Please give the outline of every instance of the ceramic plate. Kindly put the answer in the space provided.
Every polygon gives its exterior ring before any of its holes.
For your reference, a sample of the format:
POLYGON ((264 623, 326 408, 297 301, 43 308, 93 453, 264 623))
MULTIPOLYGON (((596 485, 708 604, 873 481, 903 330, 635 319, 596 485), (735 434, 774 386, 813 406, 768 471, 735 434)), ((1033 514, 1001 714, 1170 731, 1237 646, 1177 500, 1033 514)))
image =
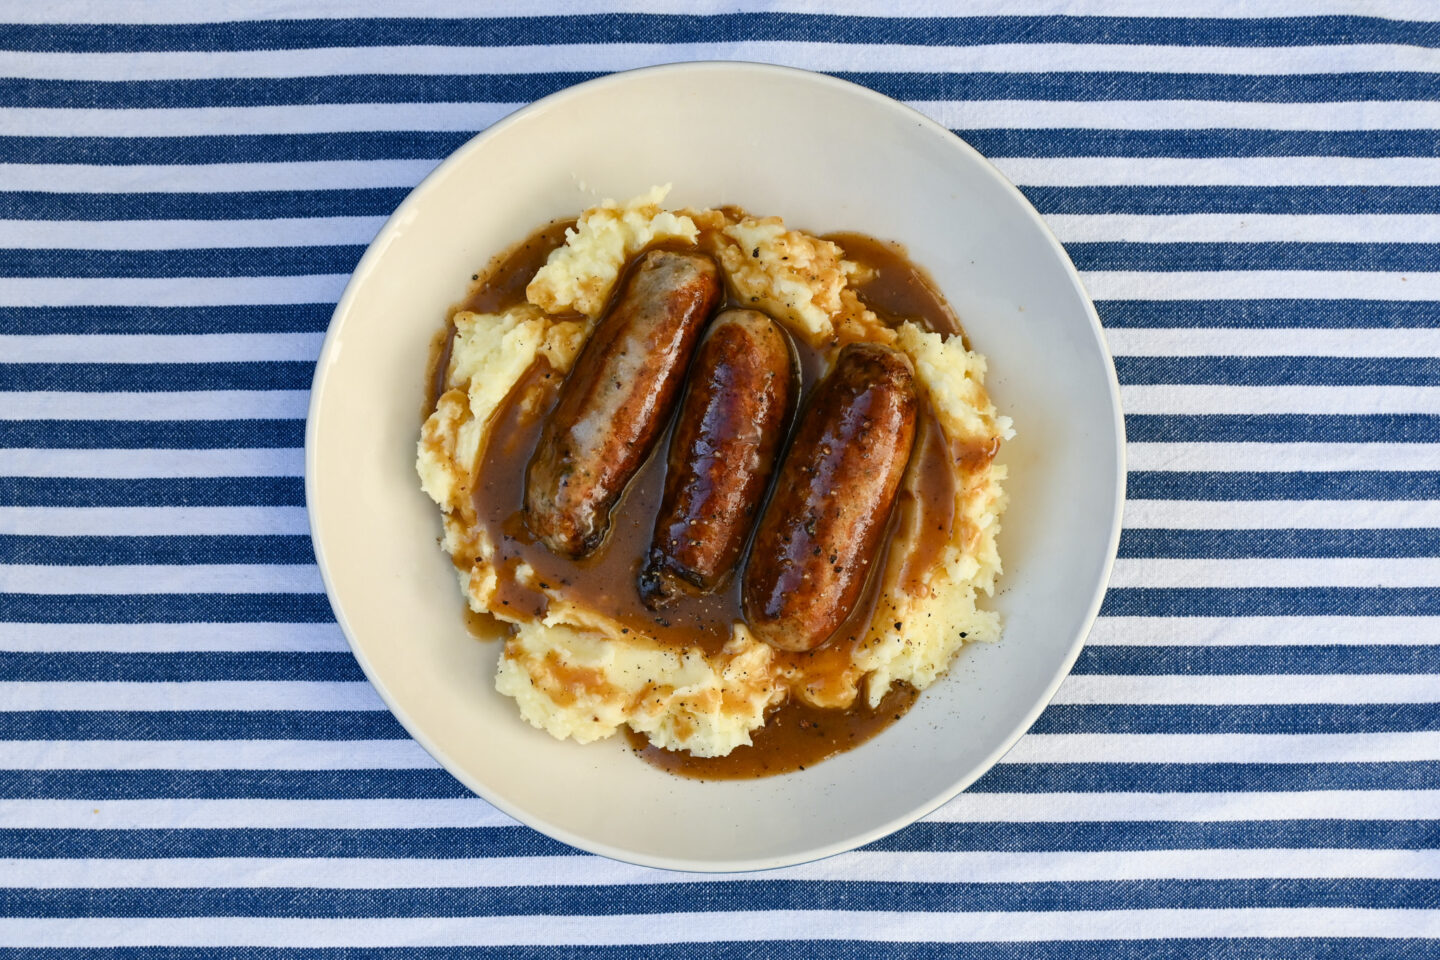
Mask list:
POLYGON ((682 870, 719 871, 777 867, 841 852, 903 827, 953 797, 992 766, 1034 721, 1070 668, 1099 607, 1116 549, 1123 492, 1123 429, 1115 374, 1096 315, 1070 260, 1025 199, 997 170, 953 134, 895 101, 846 82, 797 70, 753 64, 697 63, 644 69, 585 83, 528 106, 477 136, 439 166, 398 208, 362 258, 336 310, 317 368, 307 429, 307 494, 315 551, 336 616, 366 674, 400 722, 453 775, 502 811, 567 844, 626 861, 682 870), (676 778, 640 762, 618 738, 587 746, 559 742, 525 724, 492 682, 499 645, 470 638, 450 561, 438 547, 439 511, 420 490, 413 464, 429 344, 474 274, 495 254, 551 218, 572 216, 604 197, 623 199, 672 182, 669 207, 735 204, 813 232, 858 231, 901 242, 932 275, 990 364, 988 386, 1000 411, 1013 417, 1018 436, 1004 448, 1010 503, 999 544, 1006 570, 994 603, 1006 621, 999 644, 969 647, 906 716, 866 745, 794 774, 753 781, 701 782, 676 778))

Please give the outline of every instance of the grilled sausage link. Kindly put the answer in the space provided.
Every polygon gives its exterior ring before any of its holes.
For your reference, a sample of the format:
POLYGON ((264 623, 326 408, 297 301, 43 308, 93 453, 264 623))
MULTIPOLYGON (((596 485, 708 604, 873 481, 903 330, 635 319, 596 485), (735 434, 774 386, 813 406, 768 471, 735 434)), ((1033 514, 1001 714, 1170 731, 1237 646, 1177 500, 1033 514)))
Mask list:
POLYGON ((756 635, 781 650, 806 651, 821 646, 852 611, 876 562, 883 535, 914 443, 918 403, 912 366, 904 354, 878 344, 851 344, 842 349, 833 370, 815 390, 776 480, 775 491, 761 519, 744 573, 743 600, 746 617, 756 635))
POLYGON ((611 511, 627 485, 645 461, 665 425, 684 378, 685 370, 704 326, 722 296, 718 268, 712 259, 702 254, 650 251, 636 261, 613 308, 597 325, 560 390, 558 401, 548 416, 526 474, 524 519, 531 532, 555 553, 577 560, 596 550, 608 532, 611 511))
POLYGON ((790 346, 777 324, 764 314, 753 310, 729 310, 716 317, 698 348, 670 442, 664 491, 647 558, 639 579, 639 592, 646 605, 657 610, 687 584, 703 593, 716 589, 736 563, 752 526, 783 438, 798 380, 790 346))

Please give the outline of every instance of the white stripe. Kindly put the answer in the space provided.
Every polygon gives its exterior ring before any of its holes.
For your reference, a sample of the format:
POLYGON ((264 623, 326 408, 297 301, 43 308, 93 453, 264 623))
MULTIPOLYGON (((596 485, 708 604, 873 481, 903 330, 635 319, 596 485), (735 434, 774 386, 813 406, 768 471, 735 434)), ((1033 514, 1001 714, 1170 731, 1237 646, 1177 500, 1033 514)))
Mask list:
POLYGON ((782 910, 621 915, 306 919, 209 917, 200 922, 177 922, 172 918, 0 919, 0 940, 14 947, 237 946, 248 948, 302 946, 311 947, 533 946, 580 944, 616 945, 778 940, 793 941, 798 934, 816 939, 909 942, 917 939, 963 942, 1326 936, 1333 937, 1432 937, 1440 935, 1440 912, 1411 909, 1330 908, 1149 909, 1017 912, 938 912, 928 906, 923 912, 782 910))
POLYGON ((1341 500, 1285 501, 1196 501, 1127 499, 1124 511, 1124 521, 1127 528, 1230 529, 1303 529, 1308 528, 1339 529, 1411 528, 1440 527, 1440 501, 1363 501, 1341 500))
MULTIPOLYGON (((227 4, 223 12, 227 21, 294 19, 302 12, 306 18, 547 16, 593 12, 593 7, 577 0, 493 0, 482 8, 459 0, 309 0, 298 8, 293 0, 246 0, 227 4)), ((97 6, 86 0, 53 0, 37 8, 30 0, 3 0, 0 4, 0 21, 23 23, 52 23, 72 20, 85 23, 208 23, 216 20, 215 10, 183 0, 147 0, 143 3, 109 3, 97 6)), ((1276 16, 1356 14, 1375 15, 1373 0, 1308 0, 1302 5, 1289 0, 1171 0, 1163 5, 1164 16, 1259 18, 1276 16)), ((1157 9, 1152 0, 971 0, 964 8, 965 15, 1060 15, 1155 16, 1157 9)), ((607 12, 690 14, 787 11, 814 12, 808 4, 770 0, 705 0, 613 0, 604 7, 607 12)), ((1385 13, 1396 19, 1432 20, 1438 17, 1429 0, 1388 0, 1385 13)), ((935 17, 937 8, 928 0, 893 0, 884 6, 885 15, 935 17)), ((825 12, 836 15, 875 15, 876 7, 867 0, 827 0, 825 12)))
POLYGON ((299 276, 255 277, 103 278, 8 278, 0 287, 0 307, 57 306, 207 306, 333 303, 338 300, 349 278, 349 274, 318 274, 299 276))
MULTIPOLYGON (((1230 299, 1305 298, 1411 300, 1440 299, 1440 274, 1319 271, 1258 271, 1168 272, 1109 271, 1081 273, 1088 291, 1096 300, 1125 299, 1230 299)), ((10 278, 0 288, 0 306, 210 306, 264 304, 325 303, 337 301, 349 277, 346 273, 279 277, 81 278, 10 278)))
MULTIPOLYGON (((1440 760, 1440 733, 1415 732, 1346 734, 1072 734, 1058 735, 1028 734, 1006 756, 1002 763, 1075 763, 1079 762, 1172 763, 1182 760, 1187 763, 1274 763, 1411 762, 1440 760)), ((97 750, 95 767, 110 766, 97 750)), ((1225 678, 1218 676, 1215 681, 1223 684, 1225 678)))
MULTIPOLYGON (((0 682, 0 709, 9 711, 40 710, 143 710, 147 711, 200 710, 302 710, 383 711, 387 708, 367 681, 324 682, 316 681, 234 681, 155 683, 111 681, 107 682, 0 682)), ((477 692, 485 692, 483 685, 477 684, 477 692)))
POLYGON ((309 528, 304 507, 99 507, 59 508, 26 506, 22 507, 0 507, 0 534, 75 536, 123 536, 265 534, 308 534, 309 528))
POLYGON ((0 566, 0 585, 7 592, 45 594, 88 594, 111 595, 166 593, 324 593, 324 588, 317 565, 306 563, 297 565, 241 564, 119 565, 77 566, 19 565, 0 566))
POLYGON ((1131 470, 1229 470, 1290 471, 1342 470, 1440 470, 1440 444, 1370 443, 1157 443, 1132 441, 1126 445, 1127 466, 1131 470))
POLYGON ((0 449, 0 461, 7 476, 42 477, 148 478, 223 476, 302 476, 304 471, 304 450, 297 448, 259 448, 212 450, 146 450, 0 449))
MULTIPOLYGON (((1057 704, 1300 704, 1327 703, 1440 703, 1440 675, 1246 675, 1225 677, 1219 682, 1212 676, 1070 676, 1061 687, 1053 702, 1057 704)), ((0 682, 0 704, 9 710, 386 710, 371 686, 363 681, 335 682, 292 681, 143 683, 129 682, 0 682)))
POLYGON ((1044 217, 1047 224, 1063 243, 1111 241, 1156 242, 1408 242, 1440 237, 1440 215, 1424 214, 1405 215, 1245 214, 1190 214, 1162 215, 1110 214, 1051 214, 1044 217))
MULTIPOLYGON (((428 827, 510 827, 517 823, 478 797, 438 799, 362 799, 322 800, 276 799, 161 799, 105 801, 52 799, 40 800, 0 800, 0 823, 15 829, 77 829, 98 828, 121 829, 165 829, 181 825, 193 829, 261 828, 408 829, 428 827)), ((1346 794, 1352 804, 1374 794, 1346 794)), ((1379 809, 1398 809, 1382 803, 1379 809)), ((1440 812, 1433 812, 1429 815, 1440 819, 1440 812)))
MULTIPOLYGON (((1095 214, 1051 214, 1044 219, 1062 242, 1132 241, 1137 242, 1409 242, 1440 235, 1440 215, 1391 215, 1191 214, 1167 215, 1095 214)), ((383 217, 338 217, 304 219, 232 220, 75 221, 0 220, 0 249, 181 249, 261 246, 369 244, 384 221, 383 217)), ((184 168, 167 167, 154 186, 172 190, 170 173, 184 168)), ((202 180, 208 190, 219 184, 230 190, 231 182, 210 174, 202 180)), ((111 171, 117 167, 88 167, 83 186, 93 187, 87 171, 111 171)), ((47 171, 75 169, 67 167, 46 167, 47 171)))
POLYGON ((1440 387, 1377 385, 1354 386, 1304 385, 1263 386, 1200 384, 1139 384, 1121 386, 1122 407, 1127 414, 1284 414, 1299 413, 1317 415, 1342 414, 1440 414, 1440 387))
MULTIPOLYGON (((416 160, 354 160, 186 165, 0 164, 0 180, 16 190, 42 190, 93 193, 243 192, 248 191, 412 187, 436 166, 440 158, 416 160)), ((304 239, 290 239, 288 228, 273 232, 261 245, 304 245, 304 239)), ((294 235, 301 238, 317 228, 297 227, 294 235)), ((127 225, 126 221, 102 226, 114 232, 127 225)), ((368 243, 376 230, 372 229, 363 239, 348 242, 368 243)), ((368 220, 372 218, 334 218, 348 220, 368 220)), ((249 221, 263 225, 268 221, 249 221)))
POLYGON ((1440 558, 1276 558, 1254 559, 1212 558, 1195 559, 1157 558, 1131 559, 1123 558, 1116 561, 1110 581, 1111 588, 1250 587, 1369 587, 1396 588, 1440 586, 1440 558))
POLYGON ((215 391, 141 392, 0 392, 0 417, 7 419, 43 419, 170 421, 272 419, 304 419, 308 410, 309 392, 300 390, 221 390, 215 391))
POLYGON ((78 769, 151 770, 258 770, 437 769, 437 762, 413 740, 346 740, 334 741, 296 740, 248 740, 140 741, 112 740, 74 741, 7 741, 4 748, 3 767, 12 770, 78 769))
MULTIPOLYGON (((1433 129, 1440 125, 1440 103, 1425 101, 1382 101, 1282 103, 1193 100, 1070 101, 1048 100, 925 100, 906 103, 949 129, 1001 128, 1024 129, 1077 128, 1141 130, 1188 129, 1343 130, 1433 129)), ((65 118, 53 118, 56 123, 65 123, 65 118)))
POLYGON ((643 43, 558 44, 543 46, 424 46, 336 47, 305 50, 302 57, 288 50, 122 52, 118 53, 0 52, 0 76, 69 80, 136 80, 319 77, 356 74, 458 75, 531 73, 547 61, 577 72, 612 72, 676 60, 735 60, 781 64, 816 71, 891 71, 922 63, 927 72, 1110 71, 1254 74, 1332 73, 1371 70, 1382 64, 1394 71, 1440 70, 1440 57, 1433 49, 1395 44, 1363 44, 1275 47, 1225 47, 1064 43, 1001 43, 970 46, 836 43, 784 41, 732 41, 683 44, 643 43))
MULTIPOLYGON (((1208 100, 1098 100, 1094 101, 1008 100, 942 101, 928 100, 907 103, 950 129, 1009 128, 1353 130, 1432 129, 1440 126, 1440 103, 1428 101, 1375 101, 1296 103, 1241 102, 1208 100)), ((278 106, 106 109, 102 108, 9 108, 0 129, 9 136, 164 136, 381 131, 480 131, 525 104, 519 103, 447 103, 302 104, 278 106)))
POLYGON ((1256 329, 1242 328, 1122 328, 1106 330, 1106 338, 1112 352, 1117 355, 1160 356, 1300 356, 1379 357, 1432 357, 1440 354, 1440 329, 1324 329, 1290 328, 1256 329))
MULTIPOLYGON (((13 829, 165 829, 181 824, 190 829, 265 828, 402 829, 513 826, 516 822, 477 797, 437 799, 353 799, 335 800, 253 799, 64 800, 0 799, 0 822, 13 829)), ((1128 821, 1239 822, 1257 820, 1355 819, 1440 820, 1440 790, 1320 790, 1303 792, 1303 803, 1292 792, 1144 793, 1111 792, 993 793, 970 791, 958 795, 927 819, 939 822, 1109 822, 1128 821)))
POLYGON ((1088 642, 1095 645, 1267 645, 1440 644, 1440 617, 1226 617, 1182 618, 1101 616, 1092 628, 1088 642))
POLYGON ((149 363, 273 361, 315 361, 324 338, 324 332, 310 333, 275 333, 70 335, 0 335, 0 354, 10 363, 149 363))
MULTIPOLYGON (((97 193, 225 192, 413 187, 436 166, 440 158, 427 159, 325 160, 162 165, 0 164, 0 179, 13 189, 97 193)), ((1130 157, 995 157, 996 164, 1011 181, 1024 186, 1161 185, 1309 185, 1424 186, 1433 182, 1432 158, 1348 158, 1341 164, 1332 157, 1148 158, 1140 166, 1130 157)), ((366 234, 358 223, 346 224, 345 240, 306 240, 324 228, 300 223, 274 231, 261 245, 352 242, 368 243, 382 219, 366 234)), ((1283 215, 1189 214, 1176 219, 1203 218, 1225 224, 1248 223, 1252 217, 1305 221, 1307 216, 1283 215)), ((22 234, 24 221, 0 221, 0 225, 20 224, 0 232, 0 238, 22 234)), ((102 235, 124 224, 86 221, 102 235)), ((366 217, 335 217, 317 221, 371 221, 366 217)), ((1399 227, 1379 227, 1383 238, 1394 237, 1399 227)), ((1283 240, 1316 239, 1320 237, 1284 235, 1274 228, 1283 240)), ((1233 239, 1251 238, 1232 228, 1233 239)), ((1341 235, 1335 239, 1356 240, 1366 237, 1341 235)), ((21 240, 25 247, 48 245, 21 240)), ((1344 228, 1332 222, 1331 235, 1344 228)), ((1346 218, 1329 214, 1325 219, 1334 221, 1346 218)), ((1395 219, 1369 215, 1375 221, 1395 219)), ((65 227, 67 235, 80 227, 65 227)), ((1412 232, 1403 239, 1417 239, 1412 232)))
MULTIPOLYGON (((1440 853, 1430 850, 1360 850, 1336 849, 1262 850, 1216 850, 1093 852, 874 852, 856 853, 774 871, 732 873, 723 878, 731 883, 763 883, 767 881, 929 883, 968 883, 979 877, 991 883, 1091 882, 1167 879, 1365 878, 1440 879, 1440 853)), ((219 885, 250 888, 387 889, 499 887, 528 885, 543 877, 548 884, 593 885, 716 882, 713 874, 665 872, 593 857, 557 856, 448 859, 374 858, 200 858, 62 860, 0 859, 0 888, 210 888, 219 885)))
MULTIPOLYGON (((5 742, 2 768, 9 770, 83 769, 144 770, 257 770, 436 769, 436 761, 412 740, 199 740, 193 741, 55 740, 5 742)), ((1189 763, 1293 763, 1381 761, 1408 762, 1440 760, 1440 732, 1414 732, 1346 734, 1105 734, 1025 735, 1005 757, 1001 763, 1174 763, 1178 757, 1189 763)))
MULTIPOLYGON (((1139 162, 1133 157, 1015 157, 996 160, 996 165, 1016 184, 1031 186, 1159 185, 1163 186, 1254 185, 1429 185, 1434 183, 1433 158, 1348 158, 1296 156, 1292 157, 1148 158, 1139 162)), ((1307 239, 1302 236, 1287 236, 1280 239, 1307 239)))
POLYGON ((222 624, 26 624, 0 623, 0 650, 32 652, 84 652, 93 651, 126 652, 275 651, 338 652, 349 650, 338 624, 278 624, 256 623, 222 624))
POLYGON ((1179 675, 1149 676, 1100 676, 1070 675, 1062 684, 1052 703, 1058 704, 1129 704, 1162 705, 1196 704, 1219 705, 1247 704, 1293 704, 1440 703, 1440 675, 1284 675, 1232 675, 1223 677, 1179 675))
MULTIPOLYGON (((201 248, 369 244, 386 218, 375 216, 342 217, 304 219, 228 220, 52 221, 26 220, 0 220, 0 248, 25 249, 65 248, 74 249, 150 250, 201 248)), ((227 180, 208 179, 208 190, 219 184, 229 188, 227 180)))
MULTIPOLYGON (((1230 271, 1085 271, 1080 274, 1093 299, 1192 300, 1324 298, 1329 299, 1372 299, 1406 301, 1440 299, 1440 273, 1394 273, 1357 271, 1281 270, 1234 270, 1230 271)), ((1109 334, 1135 332, 1110 330, 1109 334)), ((1236 331, 1255 334, 1258 330, 1236 331)))

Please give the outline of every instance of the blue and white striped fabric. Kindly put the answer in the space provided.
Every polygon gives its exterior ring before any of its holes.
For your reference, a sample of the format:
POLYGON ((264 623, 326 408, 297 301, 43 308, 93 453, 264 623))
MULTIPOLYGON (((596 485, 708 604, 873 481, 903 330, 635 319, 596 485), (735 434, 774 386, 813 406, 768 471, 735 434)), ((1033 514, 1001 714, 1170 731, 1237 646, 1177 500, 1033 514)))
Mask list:
POLYGON ((599 13, 567 0, 515 2, 0 0, 0 617, 0 957, 728 957, 1419 957, 1440 951, 1440 6, 1428 0, 983 0, 954 6, 922 0, 618 0, 599 13), (763 875, 711 878, 660 873, 579 854, 506 819, 439 769, 385 711, 345 648, 313 564, 302 500, 302 429, 313 360, 345 278, 383 218, 431 167, 475 132, 533 98, 612 70, 698 57, 767 60, 836 73, 918 106, 990 156, 1043 213, 1087 278, 1117 358, 1131 445, 1126 531, 1103 616, 1057 700, 1004 762, 937 814, 858 853, 763 875))

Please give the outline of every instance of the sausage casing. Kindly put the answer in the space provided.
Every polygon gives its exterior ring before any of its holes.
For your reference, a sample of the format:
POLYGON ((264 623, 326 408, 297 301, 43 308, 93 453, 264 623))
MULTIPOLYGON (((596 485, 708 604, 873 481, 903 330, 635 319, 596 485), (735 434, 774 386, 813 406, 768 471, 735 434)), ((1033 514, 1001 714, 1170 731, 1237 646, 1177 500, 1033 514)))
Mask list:
POLYGON ((817 386, 776 479, 775 490, 757 528, 743 580, 743 601, 747 620, 757 636, 781 650, 806 651, 822 645, 851 612, 860 597, 877 556, 915 439, 918 400, 912 367, 906 355, 879 344, 851 344, 842 349, 830 374, 817 386))
POLYGON ((578 560, 595 550, 608 532, 611 511, 662 432, 684 379, 685 370, 704 326, 720 299, 721 287, 717 265, 706 255, 656 250, 642 254, 629 273, 617 301, 592 332, 544 425, 526 474, 525 521, 531 532, 555 553, 578 560))
POLYGON ((684 583, 704 593, 714 590, 736 564, 757 514, 785 432, 798 380, 790 344, 774 320, 754 310, 727 310, 713 321, 697 349, 670 442, 664 491, 646 561, 639 580, 640 597, 653 609, 664 605, 684 583))

